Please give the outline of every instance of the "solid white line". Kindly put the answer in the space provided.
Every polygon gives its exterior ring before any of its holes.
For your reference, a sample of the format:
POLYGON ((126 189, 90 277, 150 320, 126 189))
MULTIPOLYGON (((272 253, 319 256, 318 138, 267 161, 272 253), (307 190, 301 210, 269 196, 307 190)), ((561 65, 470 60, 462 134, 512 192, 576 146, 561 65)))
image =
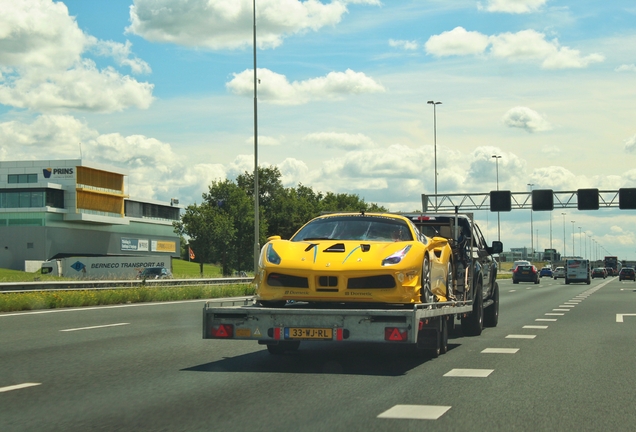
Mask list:
POLYGON ((509 335, 508 335, 504 338, 519 339, 532 339, 536 338, 536 335, 527 335, 515 334, 511 334, 509 335))
POLYGON ((393 407, 377 416, 379 418, 405 419, 424 420, 437 420, 451 408, 450 406, 438 406, 416 405, 397 405, 393 407))
POLYGON ((95 329, 102 328, 118 326, 128 325, 131 323, 119 323, 115 324, 112 324, 95 326, 79 328, 65 329, 59 331, 63 332, 67 332, 83 330, 95 329))
MULTIPOLYGON (((55 309, 51 309, 34 311, 0 314, 0 318, 12 316, 22 316, 44 314, 54 313, 73 312, 93 310, 98 310, 116 308, 138 307, 151 306, 162 306, 176 304, 199 302, 233 300, 241 299, 244 297, 239 297, 235 298, 219 298, 221 299, 214 298, 200 299, 176 301, 162 302, 134 303, 130 304, 118 305, 101 306, 55 309)), ((248 296, 247 298, 252 298, 248 296)))
POLYGON ((535 321, 542 321, 555 322, 558 320, 556 319, 546 319, 538 318, 540 319, 535 319, 535 321))
POLYGON ((41 383, 22 383, 24 384, 12 385, 13 386, 0 387, 0 393, 5 392, 21 389, 36 386, 41 385, 41 383))
MULTIPOLYGON (((522 327, 525 329, 546 329, 549 327, 547 326, 543 326, 531 325, 527 325, 522 327)), ((554 319, 553 321, 555 321, 554 319)))
POLYGON ((517 348, 487 348, 480 352, 482 353, 491 354, 514 354, 518 352, 520 350, 517 348))
POLYGON ((484 378, 489 376, 494 370, 490 369, 453 369, 443 376, 445 377, 475 377, 484 378))

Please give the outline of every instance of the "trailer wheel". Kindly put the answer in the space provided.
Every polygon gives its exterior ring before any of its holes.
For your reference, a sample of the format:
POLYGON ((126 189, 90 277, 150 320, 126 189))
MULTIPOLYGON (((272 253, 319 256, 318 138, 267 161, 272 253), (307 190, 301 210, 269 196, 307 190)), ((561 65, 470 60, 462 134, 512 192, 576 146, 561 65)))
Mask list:
POLYGON ((425 256, 422 268, 421 293, 422 303, 433 303, 434 299, 432 292, 431 283, 431 277, 430 264, 428 256, 425 256))
POLYGON ((431 328, 419 331, 415 349, 418 357, 434 358, 438 358, 442 351, 441 346, 442 332, 437 329, 429 329, 431 328))
POLYGON ((483 311, 484 313, 483 304, 482 291, 481 280, 473 294, 473 311, 461 319, 461 325, 463 333, 468 336, 478 336, 482 333, 483 327, 483 311))
POLYGON ((282 355, 286 353, 286 352, 297 351, 300 345, 300 341, 295 341, 293 342, 280 342, 277 344, 268 344, 267 347, 268 352, 273 355, 282 355))
POLYGON ((493 293, 491 299, 493 300, 493 304, 488 307, 484 310, 484 327, 496 327, 498 323, 499 305, 499 290, 498 283, 495 282, 494 287, 493 293))
POLYGON ((570 281, 566 276, 565 281, 565 283, 566 285, 570 283, 570 281))

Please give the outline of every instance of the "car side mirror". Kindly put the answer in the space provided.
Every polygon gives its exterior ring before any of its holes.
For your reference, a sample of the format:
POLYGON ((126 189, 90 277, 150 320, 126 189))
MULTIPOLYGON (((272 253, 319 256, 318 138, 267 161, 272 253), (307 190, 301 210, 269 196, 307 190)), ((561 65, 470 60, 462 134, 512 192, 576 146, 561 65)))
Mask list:
POLYGON ((503 252, 503 243, 500 241, 493 241, 492 243, 492 247, 488 248, 490 254, 498 254, 503 252))

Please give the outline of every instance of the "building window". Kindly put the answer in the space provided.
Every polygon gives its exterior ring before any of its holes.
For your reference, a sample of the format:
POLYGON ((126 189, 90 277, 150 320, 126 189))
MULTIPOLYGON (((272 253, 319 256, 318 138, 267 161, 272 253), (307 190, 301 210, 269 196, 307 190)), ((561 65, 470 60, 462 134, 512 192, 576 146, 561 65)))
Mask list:
POLYGON ((37 174, 9 174, 8 177, 8 184, 29 183, 37 183, 38 179, 37 178, 37 174))
POLYGON ((64 191, 55 189, 27 189, 15 190, 7 190, 0 192, 0 208, 40 208, 46 206, 60 208, 64 208, 64 191))
POLYGON ((34 247, 34 243, 30 242, 28 242, 27 245, 27 249, 33 249, 34 247))

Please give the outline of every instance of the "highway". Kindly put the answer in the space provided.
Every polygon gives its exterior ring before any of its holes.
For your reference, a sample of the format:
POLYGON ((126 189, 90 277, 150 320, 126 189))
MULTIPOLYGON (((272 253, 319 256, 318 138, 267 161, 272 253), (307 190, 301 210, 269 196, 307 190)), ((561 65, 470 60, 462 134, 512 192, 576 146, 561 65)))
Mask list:
POLYGON ((363 345, 312 342, 302 344, 298 352, 274 357, 255 342, 202 340, 202 301, 196 301, 0 314, 0 431, 482 431, 632 431, 636 424, 636 410, 633 405, 636 386, 636 283, 615 278, 596 279, 590 284, 564 284, 564 280, 542 279, 539 285, 500 280, 500 319, 497 328, 486 328, 480 337, 451 336, 449 352, 436 359, 420 359, 405 346, 363 345))

